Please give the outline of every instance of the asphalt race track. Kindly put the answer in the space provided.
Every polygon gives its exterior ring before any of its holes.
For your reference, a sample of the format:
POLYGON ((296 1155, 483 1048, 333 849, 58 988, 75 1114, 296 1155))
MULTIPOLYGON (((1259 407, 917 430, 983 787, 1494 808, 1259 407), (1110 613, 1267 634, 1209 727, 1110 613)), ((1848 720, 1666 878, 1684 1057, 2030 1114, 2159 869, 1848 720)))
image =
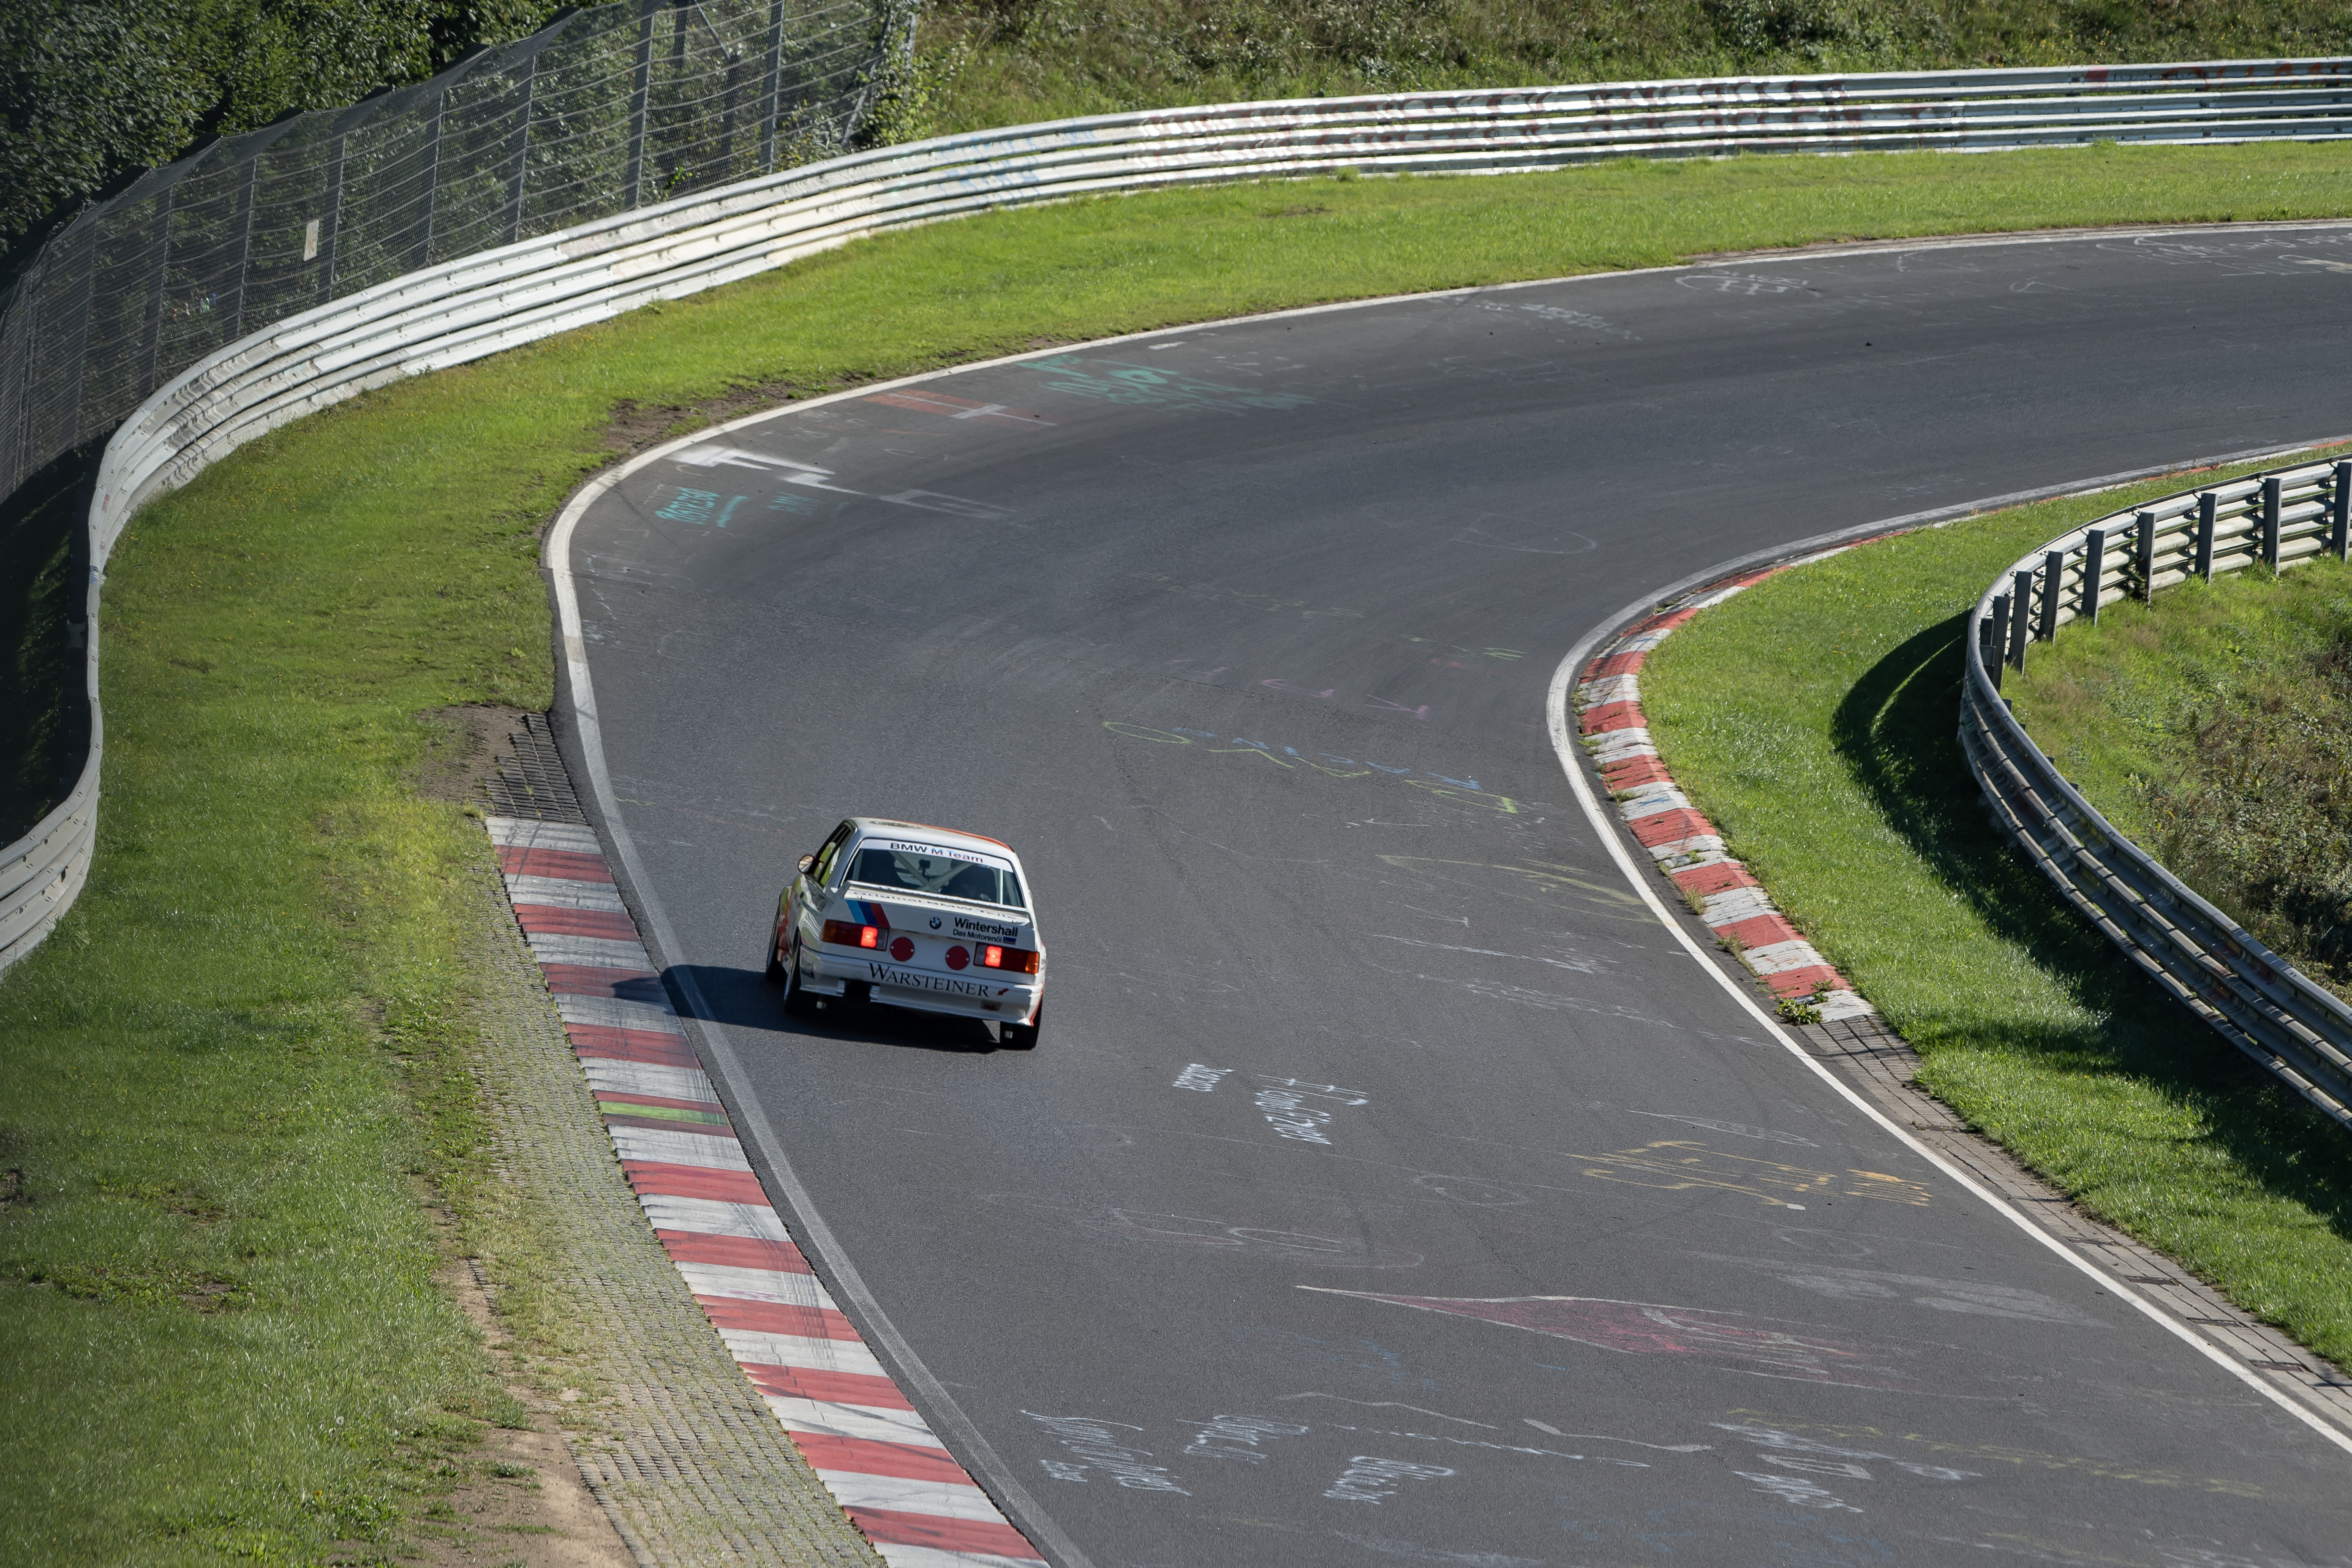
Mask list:
POLYGON ((1547 734, 1546 693, 1563 654, 1600 620, 1675 580, 1755 549, 1975 498, 2352 430, 2352 228, 2108 237, 1793 256, 1332 310, 1071 350, 767 417, 638 468, 583 517, 571 545, 614 802, 670 931, 673 987, 716 1019, 721 1076, 756 1159, 784 1157, 834 1245, 919 1363, 917 1400, 1014 1519, 1075 1565, 2095 1563, 2259 1568, 2352 1563, 2347 1454, 2109 1294, 1841 1099, 1733 1003, 1635 896, 1574 801, 1547 734), (791 863, 849 813, 911 816, 1004 837, 1024 855, 1051 959, 1043 1045, 999 1052, 982 1026, 893 1014, 796 1026, 761 976, 764 935, 791 863))

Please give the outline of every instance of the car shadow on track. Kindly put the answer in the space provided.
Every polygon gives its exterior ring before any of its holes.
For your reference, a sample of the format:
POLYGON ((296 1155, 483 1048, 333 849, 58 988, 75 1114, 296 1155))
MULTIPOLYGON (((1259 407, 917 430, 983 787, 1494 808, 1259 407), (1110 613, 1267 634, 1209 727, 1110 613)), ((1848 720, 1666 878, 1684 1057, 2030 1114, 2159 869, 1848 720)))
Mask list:
MULTIPOLYGON (((793 1018, 783 1011, 782 988, 758 971, 712 965, 679 965, 668 973, 677 990, 699 994, 708 1021, 784 1037, 800 1036, 814 1041, 854 1042, 956 1054, 989 1053, 1000 1048, 988 1026, 979 1021, 881 1006, 846 1006, 835 1000, 810 1019, 793 1018)), ((680 1012, 688 1011, 680 996, 680 1012)))

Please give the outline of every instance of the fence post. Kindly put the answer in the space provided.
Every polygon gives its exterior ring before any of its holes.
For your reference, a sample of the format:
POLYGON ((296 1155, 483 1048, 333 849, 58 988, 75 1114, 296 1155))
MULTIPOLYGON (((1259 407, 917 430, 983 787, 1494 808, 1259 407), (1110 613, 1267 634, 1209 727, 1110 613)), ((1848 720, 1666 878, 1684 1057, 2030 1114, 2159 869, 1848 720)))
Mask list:
POLYGON ((2034 574, 2028 569, 2015 571, 2012 575, 2012 601, 2013 606, 2008 645, 2008 662, 2021 672, 2025 667, 2026 651, 2030 639, 2034 574))
POLYGON ((415 255, 414 268, 420 268, 429 266, 435 216, 439 154, 442 140, 442 129, 447 97, 446 89, 435 96, 433 110, 429 121, 429 147, 419 200, 418 239, 415 255))
POLYGON ((158 196, 158 239, 146 318, 141 384, 142 399, 155 390, 158 381, 161 331, 164 308, 173 200, 177 184, 166 184, 158 196))
POLYGON ((2274 573, 2280 565, 2281 501, 2282 481, 2276 476, 2263 479, 2262 490, 2263 559, 2274 573))
POLYGON ((2084 568, 2076 616, 2095 625, 2098 622, 2106 531, 2100 529, 2087 530, 2084 555, 2084 568))
POLYGON ((527 162, 530 146, 530 132, 533 110, 538 54, 535 50, 525 63, 520 89, 520 102, 511 142, 512 173, 509 177, 509 216, 507 243, 512 244, 521 238, 526 191, 527 162))
POLYGON ((638 35, 631 102, 626 186, 623 205, 625 210, 633 210, 640 205, 642 188, 655 14, 663 0, 641 0, 638 35))
POLYGON ((64 450, 79 445, 81 432, 80 415, 88 365, 89 331, 94 304, 98 222, 93 219, 84 221, 83 253, 70 375, 62 403, 67 436, 64 450))
POLYGON ((773 173, 776 164, 778 131, 780 127, 781 61, 784 10, 783 0, 771 0, 764 84, 761 100, 761 133, 759 173, 773 173))
POLYGON ((2332 510, 2330 548, 2339 561, 2352 560, 2352 460, 2336 464, 2333 476, 2332 510))
POLYGON ((2065 552, 2052 549, 2044 554, 2043 583, 2040 609, 2039 639, 2046 642, 2053 640, 2057 629, 2065 559, 2065 552))
POLYGON ((340 204, 343 187, 347 135, 339 134, 335 139, 330 164, 330 175, 326 206, 321 219, 320 253, 320 276, 316 303, 322 305, 331 301, 335 277, 336 251, 340 220, 340 204))
POLYGON ((2198 495, 2198 529, 2196 547, 2195 572, 2201 580, 2210 584, 2213 575, 2213 564, 2217 523, 2218 495, 2209 489, 2198 495))
POLYGON ((2140 594, 2143 602, 2152 604, 2154 588, 2156 536, 2158 521, 2153 512, 2143 510, 2136 515, 2136 540, 2140 594))
POLYGON ((235 284, 235 301, 229 312, 230 324, 224 342, 232 342, 243 336, 242 324, 251 262, 251 245, 257 193, 258 153, 247 161, 241 194, 242 222, 235 284))
POLYGON ((1983 659, 1996 691, 2001 687, 2004 661, 2000 654, 2010 637, 2011 598, 2008 594, 1995 595, 1992 601, 1990 633, 1988 638, 1990 657, 1983 659))

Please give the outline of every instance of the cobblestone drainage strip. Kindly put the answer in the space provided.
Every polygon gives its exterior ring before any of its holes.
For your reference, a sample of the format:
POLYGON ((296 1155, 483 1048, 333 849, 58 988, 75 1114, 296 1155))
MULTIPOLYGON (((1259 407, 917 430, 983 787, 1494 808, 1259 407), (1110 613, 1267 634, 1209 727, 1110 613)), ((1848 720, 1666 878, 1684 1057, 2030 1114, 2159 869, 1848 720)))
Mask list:
POLYGON ((818 1280, 761 1187, 623 903, 593 830, 580 823, 491 814, 487 819, 513 910, 545 978, 627 1179, 651 1226, 721 1341, 837 1503, 893 1568, 1045 1568, 1044 1559, 949 1453, 818 1280))
POLYGON ((1857 541, 1712 584, 1629 626, 1588 665, 1574 695, 1580 733, 1631 833, 1678 889, 1698 904, 1699 917, 1719 942, 1763 981, 1790 1022, 1832 1022, 1873 1015, 1876 1011, 1773 904, 1743 863, 1728 855, 1717 827, 1693 807, 1658 757, 1640 701, 1639 673, 1656 647, 1696 616, 1780 573, 1830 558, 1867 541, 1857 541))

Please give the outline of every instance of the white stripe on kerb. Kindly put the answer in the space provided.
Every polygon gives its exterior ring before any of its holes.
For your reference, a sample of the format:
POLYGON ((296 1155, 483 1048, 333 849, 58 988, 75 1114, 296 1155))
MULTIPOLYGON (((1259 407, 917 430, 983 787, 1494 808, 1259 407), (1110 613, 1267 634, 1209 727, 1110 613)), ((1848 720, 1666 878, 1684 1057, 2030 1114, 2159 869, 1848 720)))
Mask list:
POLYGON ((558 1012, 566 1023, 583 1026, 662 1032, 683 1036, 683 1030, 673 1009, 665 1002, 658 1005, 615 998, 558 994, 555 998, 558 1012))
POLYGON ((1003 1523, 1003 1516, 977 1485, 874 1475, 856 1471, 817 1469, 816 1473, 844 1508, 867 1507, 979 1522, 1003 1523))
POLYGON ((642 942, 558 933, 526 933, 526 940, 535 958, 542 964, 556 963, 588 967, 652 973, 655 969, 642 942))
POLYGON ((698 1235, 788 1242, 790 1238, 773 1207, 654 1194, 639 1194, 640 1203, 654 1228, 698 1235))
MULTIPOLYGON (((624 1161, 667 1163, 709 1169, 748 1172, 751 1168, 739 1141, 721 1130, 711 1132, 693 1132, 607 1125, 617 1152, 624 1161)), ((615 1107, 615 1114, 628 1114, 615 1107)))
POLYGON ((775 1366, 881 1377, 889 1376, 870 1350, 862 1342, 787 1335, 723 1327, 718 1331, 730 1353, 740 1363, 775 1366))
POLYGON ((1044 1559, 1031 1557, 1013 1557, 992 1553, 959 1552, 916 1545, 876 1542, 875 1549, 891 1568, 1043 1568, 1044 1559))
POLYGON ((504 878, 511 903, 591 910, 625 914, 625 907, 612 883, 604 881, 592 881, 532 875, 509 874, 504 878))
POLYGON ((771 1410, 790 1432, 945 1448, 943 1445, 917 1414, 912 1411, 823 1402, 771 1394, 761 1395, 771 1410))
POLYGON ((679 1260, 675 1265, 694 1295, 764 1301, 825 1310, 838 1310, 835 1302, 812 1275, 791 1271, 746 1268, 679 1260))
POLYGON ((501 816, 491 816, 484 819, 490 837, 495 845, 505 847, 541 848, 601 856, 602 849, 593 830, 583 826, 501 816))
POLYGON ((596 1089, 660 1098, 718 1103, 718 1097, 709 1078, 699 1070, 603 1058, 589 1058, 581 1062, 589 1084, 596 1089))

